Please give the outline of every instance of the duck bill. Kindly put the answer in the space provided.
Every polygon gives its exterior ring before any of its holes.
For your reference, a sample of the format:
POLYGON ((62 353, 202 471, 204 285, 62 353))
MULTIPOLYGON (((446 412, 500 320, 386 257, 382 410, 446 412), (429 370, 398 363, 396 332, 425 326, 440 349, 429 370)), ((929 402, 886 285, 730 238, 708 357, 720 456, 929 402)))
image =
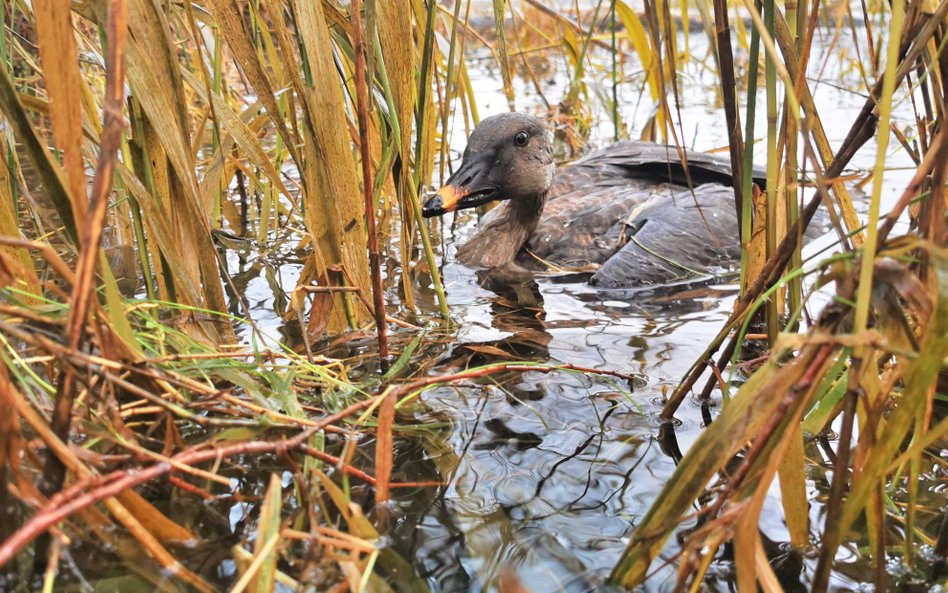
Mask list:
POLYGON ((483 157, 466 158, 461 165, 447 180, 444 186, 440 188, 436 194, 426 201, 422 211, 423 216, 427 218, 442 215, 446 213, 475 207, 489 202, 497 198, 496 193, 497 189, 490 179, 490 160, 483 157))
POLYGON ((470 193, 467 188, 460 188, 452 184, 445 184, 436 194, 426 201, 423 207, 422 213, 425 218, 443 215, 448 212, 452 212, 458 209, 462 202, 470 193))
POLYGON ((459 187, 450 183, 443 187, 423 205, 422 215, 426 218, 442 215, 446 213, 476 207, 498 199, 494 188, 478 189, 473 189, 466 187, 459 187))

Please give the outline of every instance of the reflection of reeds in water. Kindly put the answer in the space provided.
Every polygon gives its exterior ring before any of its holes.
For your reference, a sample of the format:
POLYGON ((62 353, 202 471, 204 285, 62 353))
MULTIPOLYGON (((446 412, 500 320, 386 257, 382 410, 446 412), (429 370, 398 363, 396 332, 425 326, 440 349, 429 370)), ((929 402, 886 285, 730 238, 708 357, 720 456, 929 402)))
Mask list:
MULTIPOLYGON (((213 589, 201 576, 180 568, 166 543, 196 537, 126 488, 113 491, 66 443, 77 430, 91 440, 89 455, 111 455, 111 446, 140 465, 177 456, 174 489, 212 500, 229 481, 188 463, 209 454, 183 446, 181 427, 242 430, 227 455, 289 454, 264 437, 260 419, 298 430, 313 425, 298 393, 318 390, 320 414, 335 411, 333 430, 359 406, 378 408, 376 459, 365 470, 354 467, 354 450, 325 434, 291 445, 305 456, 293 494, 274 481, 264 494, 253 552, 235 551, 240 586, 262 591, 294 581, 275 568, 288 540, 324 546, 349 583, 372 582, 376 559, 388 571, 405 567, 365 543, 379 534, 350 498, 350 475, 373 484, 381 507, 393 477, 394 393, 353 404, 347 369, 293 356, 283 365, 261 352, 253 365, 219 349, 236 340, 225 294, 232 281, 216 244, 233 235, 263 254, 293 236, 305 261, 286 316, 300 321, 308 348, 324 335, 388 321, 415 327, 385 314, 380 262, 389 261, 390 304, 413 317, 429 298, 444 317, 448 312, 432 242, 439 229, 420 220, 419 195, 449 172, 448 138, 459 121, 469 130, 480 118, 466 58, 485 47, 498 69, 508 105, 522 107, 515 85, 530 87, 572 156, 585 144, 596 110, 610 117, 615 139, 629 134, 617 88, 634 88, 650 115, 637 126, 642 137, 685 147, 678 107, 686 100, 682 68, 703 61, 719 75, 744 246, 740 296, 731 317, 666 403, 666 420, 700 381, 703 400, 719 389, 727 402, 638 527, 612 578, 627 586, 640 584, 690 504, 705 500, 680 552, 680 586, 698 587, 721 543, 734 544, 738 588, 777 590, 757 527, 767 488, 778 477, 790 543, 800 548, 810 544, 803 436, 832 428, 840 432, 813 590, 825 590, 836 549, 861 516, 879 587, 886 587, 885 550, 897 550, 911 565, 919 544, 935 537, 918 527, 918 478, 928 450, 948 429, 935 414, 936 384, 946 352, 945 166, 943 25, 948 2, 873 7, 857 17, 846 4, 750 2, 662 2, 568 2, 558 11, 541 2, 492 0, 483 22, 468 2, 212 0, 204 4, 112 0, 99 4, 3 3, 5 29, 0 36, 0 105, 7 128, 0 172, 0 276, 5 292, 0 398, 0 461, 4 486, 26 466, 43 480, 18 482, 18 497, 37 506, 69 480, 93 488, 106 508, 162 566, 197 590, 213 589), (822 12, 837 21, 835 48, 848 20, 867 99, 842 146, 831 147, 812 96, 815 48, 822 12), (917 163, 917 174, 888 218, 879 208, 893 102, 910 96, 918 125, 911 132, 891 129, 917 163), (841 176, 857 150, 872 138, 878 146, 867 222, 859 221, 841 176), (821 207, 834 222, 844 251, 820 264, 803 261, 799 237, 821 207), (751 325, 765 329, 771 355, 734 394, 730 380, 751 325), (811 290, 803 280, 814 271, 837 284, 836 301, 797 334, 811 290), (767 188, 752 186, 754 130, 758 110, 766 119, 767 188), (43 467, 32 453, 20 461, 20 416, 54 453, 43 467), (291 497, 298 508, 328 497, 327 517, 308 516, 287 529, 279 512, 291 497), (911 207, 916 235, 890 238, 892 219, 911 207), (688 36, 700 26, 710 40, 710 59, 693 55, 688 36), (138 269, 145 303, 122 300, 133 267, 138 269), (551 96, 540 81, 560 70, 568 77, 561 96, 551 96), (894 476, 908 484, 902 506, 888 504, 894 476), (99 256, 99 238, 107 231, 113 263, 99 256), (331 480, 316 462, 334 464, 346 478, 331 480), (348 533, 320 525, 330 518, 345 523, 348 533), (721 480, 709 501, 703 494, 716 475, 721 480), (415 295, 418 283, 434 289, 415 295)), ((67 488, 59 505, 111 544, 101 516, 67 488)), ((3 535, 22 520, 10 514, 6 487, 0 497, 3 535)), ((413 341, 382 382, 397 377, 419 344, 413 341)), ((102 460, 102 473, 120 484, 119 471, 131 466, 102 460)))

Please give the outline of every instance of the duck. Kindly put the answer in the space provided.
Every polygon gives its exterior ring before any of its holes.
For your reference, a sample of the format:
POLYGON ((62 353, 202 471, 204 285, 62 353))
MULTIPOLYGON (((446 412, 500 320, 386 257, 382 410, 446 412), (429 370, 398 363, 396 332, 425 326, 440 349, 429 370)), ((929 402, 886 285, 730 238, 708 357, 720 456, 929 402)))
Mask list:
MULTIPOLYGON (((629 288, 671 284, 718 277, 735 271, 741 252, 730 162, 724 157, 643 141, 620 141, 593 152, 557 170, 552 141, 543 120, 528 114, 512 112, 489 116, 478 123, 470 134, 460 164, 440 189, 425 202, 421 212, 426 219, 495 202, 501 203, 481 218, 476 232, 457 250, 457 262, 480 271, 506 268, 595 270, 587 282, 601 288, 629 288)), ((755 169, 752 177, 762 188, 765 181, 763 171, 755 169)))

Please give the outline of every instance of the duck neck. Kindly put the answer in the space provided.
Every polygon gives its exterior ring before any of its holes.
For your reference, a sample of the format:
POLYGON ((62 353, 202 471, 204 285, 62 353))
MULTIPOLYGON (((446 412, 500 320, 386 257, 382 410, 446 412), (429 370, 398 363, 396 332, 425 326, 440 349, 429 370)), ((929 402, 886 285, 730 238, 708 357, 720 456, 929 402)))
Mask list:
POLYGON ((466 266, 484 269, 498 267, 512 262, 529 239, 536 227, 543 210, 547 195, 545 192, 532 198, 520 198, 502 203, 484 222, 476 232, 458 251, 458 261, 466 266))

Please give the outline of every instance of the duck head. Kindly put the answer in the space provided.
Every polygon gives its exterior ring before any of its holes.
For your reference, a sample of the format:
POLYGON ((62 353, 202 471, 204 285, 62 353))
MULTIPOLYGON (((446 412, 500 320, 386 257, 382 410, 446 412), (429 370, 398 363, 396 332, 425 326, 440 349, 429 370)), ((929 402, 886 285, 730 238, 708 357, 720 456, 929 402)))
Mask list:
POLYGON ((513 206, 523 203, 537 208, 537 198, 544 197, 552 184, 555 168, 552 146, 546 128, 538 118, 520 113, 505 113, 486 118, 479 123, 469 137, 461 165, 438 192, 424 204, 423 217, 439 216, 447 212, 475 207, 493 201, 510 200, 513 206))

